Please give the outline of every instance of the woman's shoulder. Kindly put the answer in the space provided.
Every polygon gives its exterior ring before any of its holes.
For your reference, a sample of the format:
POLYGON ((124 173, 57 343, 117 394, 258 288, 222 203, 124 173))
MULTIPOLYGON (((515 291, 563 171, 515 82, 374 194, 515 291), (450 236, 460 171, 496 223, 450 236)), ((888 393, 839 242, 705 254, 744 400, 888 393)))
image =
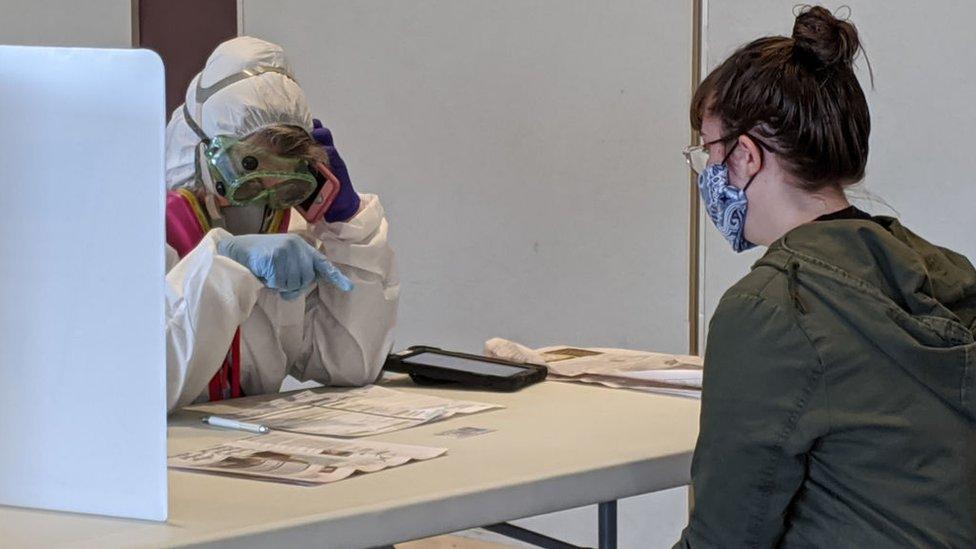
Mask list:
POLYGON ((949 249, 934 244, 911 231, 893 217, 875 217, 870 220, 843 220, 809 224, 796 228, 771 246, 767 253, 757 264, 784 271, 793 264, 797 265, 805 279, 830 280, 844 287, 871 288, 901 303, 906 301, 906 297, 922 293, 945 304, 958 300, 961 294, 976 295, 976 270, 966 257, 949 249))
POLYGON ((761 264, 762 259, 752 267, 751 271, 730 287, 723 295, 718 306, 735 301, 761 301, 773 306, 782 306, 788 304, 788 286, 787 273, 769 265, 761 264))

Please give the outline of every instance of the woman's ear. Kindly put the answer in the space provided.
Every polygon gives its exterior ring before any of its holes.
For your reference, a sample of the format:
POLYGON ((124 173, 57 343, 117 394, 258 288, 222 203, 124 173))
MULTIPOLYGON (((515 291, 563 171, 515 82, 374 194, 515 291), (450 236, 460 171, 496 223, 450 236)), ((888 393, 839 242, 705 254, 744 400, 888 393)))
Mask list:
POLYGON ((739 144, 737 148, 740 156, 737 163, 738 173, 742 174, 747 180, 752 178, 763 168, 763 152, 760 145, 752 138, 748 134, 743 134, 738 137, 739 144))

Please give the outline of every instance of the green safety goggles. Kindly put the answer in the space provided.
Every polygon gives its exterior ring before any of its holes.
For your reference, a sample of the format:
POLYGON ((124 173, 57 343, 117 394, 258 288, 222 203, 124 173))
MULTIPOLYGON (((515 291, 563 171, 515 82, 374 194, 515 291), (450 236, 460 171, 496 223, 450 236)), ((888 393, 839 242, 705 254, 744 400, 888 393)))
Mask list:
POLYGON ((273 209, 287 209, 301 203, 311 196, 318 186, 318 182, 307 160, 278 156, 263 147, 242 141, 232 136, 218 135, 203 144, 202 152, 215 192, 236 206, 265 203, 273 209))

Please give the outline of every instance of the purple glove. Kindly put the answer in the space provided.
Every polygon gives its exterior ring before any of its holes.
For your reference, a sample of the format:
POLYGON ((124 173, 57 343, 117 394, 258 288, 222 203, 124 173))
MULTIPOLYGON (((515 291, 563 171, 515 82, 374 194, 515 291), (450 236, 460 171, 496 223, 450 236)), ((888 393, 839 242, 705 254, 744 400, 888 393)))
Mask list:
POLYGON ((330 169, 340 183, 340 188, 333 202, 324 215, 325 220, 330 223, 334 222, 347 221, 357 213, 360 207, 360 198, 354 189, 345 163, 334 146, 332 134, 330 130, 322 125, 321 121, 313 118, 313 128, 312 135, 315 140, 323 146, 328 156, 330 169))

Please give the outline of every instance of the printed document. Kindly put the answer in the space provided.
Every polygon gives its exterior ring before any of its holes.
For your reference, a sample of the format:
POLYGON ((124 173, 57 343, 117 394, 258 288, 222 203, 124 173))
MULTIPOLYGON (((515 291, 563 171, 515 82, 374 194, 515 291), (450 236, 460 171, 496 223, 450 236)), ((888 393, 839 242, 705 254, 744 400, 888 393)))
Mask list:
POLYGON ((268 400, 254 402, 247 399, 237 399, 190 406, 186 410, 201 412, 251 423, 265 425, 274 430, 306 434, 339 437, 362 437, 395 431, 445 419, 458 414, 471 414, 499 408, 503 406, 404 392, 373 385, 359 388, 328 388, 299 391, 268 400))
POLYGON ((370 473, 405 464, 411 461, 432 459, 446 453, 447 449, 369 441, 355 441, 316 436, 309 436, 286 433, 270 433, 228 442, 201 450, 171 456, 168 461, 170 467, 176 469, 310 486, 338 481, 357 473, 361 474, 370 473))

